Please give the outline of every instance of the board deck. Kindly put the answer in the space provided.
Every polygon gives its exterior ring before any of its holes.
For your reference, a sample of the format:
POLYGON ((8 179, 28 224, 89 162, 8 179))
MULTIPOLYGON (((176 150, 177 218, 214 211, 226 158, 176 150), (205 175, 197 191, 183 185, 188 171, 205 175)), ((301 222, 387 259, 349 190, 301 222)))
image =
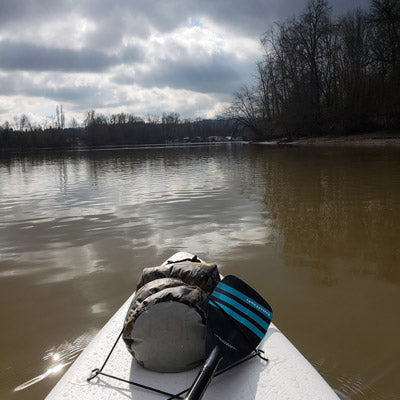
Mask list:
MULTIPOLYGON (((256 357, 213 379, 202 399, 261 400, 290 400, 294 399, 321 400, 338 400, 339 398, 327 383, 312 366, 278 329, 272 322, 266 336, 261 342, 260 347, 268 358, 268 363, 256 357)), ((155 393, 100 375, 88 383, 87 379, 94 368, 100 368, 122 329, 124 319, 132 299, 133 294, 99 332, 88 346, 66 372, 46 398, 47 400, 72 399, 98 399, 117 400, 124 399, 153 400, 167 399, 167 396, 155 393)), ((128 351, 121 338, 102 372, 124 379, 155 387, 172 394, 180 393, 183 389, 190 387, 198 372, 198 368, 191 371, 178 373, 159 373, 146 370, 137 364, 128 351)))

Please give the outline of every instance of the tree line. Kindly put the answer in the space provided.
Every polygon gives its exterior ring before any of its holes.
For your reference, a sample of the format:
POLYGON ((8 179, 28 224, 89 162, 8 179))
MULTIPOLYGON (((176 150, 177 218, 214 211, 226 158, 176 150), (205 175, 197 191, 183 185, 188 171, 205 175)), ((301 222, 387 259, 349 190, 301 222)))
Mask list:
POLYGON ((368 10, 356 9, 344 15, 333 17, 332 10, 326 0, 310 0, 301 15, 275 24, 261 36, 263 55, 257 66, 256 81, 253 86, 245 86, 235 94, 233 103, 227 113, 255 133, 259 139, 285 136, 290 139, 295 137, 325 134, 347 134, 372 130, 400 128, 400 0, 372 0, 368 10))
POLYGON ((121 113, 108 116, 89 110, 82 125, 72 118, 69 128, 65 128, 65 115, 62 106, 56 107, 56 116, 42 126, 31 124, 26 114, 14 118, 14 124, 7 122, 0 126, 0 148, 25 148, 149 144, 162 143, 214 136, 235 136, 242 127, 254 133, 257 139, 276 137, 290 138, 323 134, 346 134, 382 129, 400 129, 400 0, 371 0, 369 10, 356 9, 344 15, 333 16, 332 9, 326 0, 309 0, 301 15, 274 24, 261 37, 263 55, 257 66, 255 83, 250 86, 245 86, 235 93, 233 102, 223 117, 215 120, 184 120, 176 113, 148 116, 146 120, 129 113, 121 113))
POLYGON ((23 149, 81 147, 92 146, 103 146, 114 145, 118 146, 142 144, 159 144, 189 141, 193 142, 207 140, 208 137, 223 137, 236 135, 237 127, 232 119, 200 119, 192 120, 180 118, 179 114, 174 112, 157 115, 149 115, 146 120, 129 113, 119 113, 108 116, 93 110, 87 111, 83 122, 80 126, 75 119, 70 120, 70 127, 65 128, 65 114, 62 106, 57 106, 55 116, 43 126, 31 124, 28 117, 24 114, 19 117, 15 117, 13 127, 9 122, 5 122, 0 128, 0 149, 23 149))

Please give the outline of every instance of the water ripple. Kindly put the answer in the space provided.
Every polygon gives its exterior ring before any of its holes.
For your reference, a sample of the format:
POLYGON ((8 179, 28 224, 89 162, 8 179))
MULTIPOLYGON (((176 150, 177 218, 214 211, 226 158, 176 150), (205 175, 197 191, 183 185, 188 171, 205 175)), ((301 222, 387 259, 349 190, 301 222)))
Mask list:
POLYGON ((83 334, 76 338, 71 340, 67 340, 61 344, 48 349, 43 356, 42 359, 50 364, 46 370, 42 373, 14 388, 14 393, 29 388, 29 387, 42 381, 48 377, 60 373, 64 368, 72 363, 79 355, 89 343, 95 335, 94 330, 83 334))

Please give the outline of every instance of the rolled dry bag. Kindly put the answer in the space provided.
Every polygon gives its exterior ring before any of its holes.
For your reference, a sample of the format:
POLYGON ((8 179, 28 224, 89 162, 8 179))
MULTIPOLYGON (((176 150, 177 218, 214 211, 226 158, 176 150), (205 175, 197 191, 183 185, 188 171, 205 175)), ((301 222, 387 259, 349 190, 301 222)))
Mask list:
POLYGON ((137 290, 127 313, 123 331, 123 338, 129 350, 138 363, 148 369, 160 372, 179 372, 191 369, 201 364, 204 358, 205 340, 206 307, 208 296, 213 290, 220 279, 216 265, 188 261, 145 269, 139 281, 137 290))

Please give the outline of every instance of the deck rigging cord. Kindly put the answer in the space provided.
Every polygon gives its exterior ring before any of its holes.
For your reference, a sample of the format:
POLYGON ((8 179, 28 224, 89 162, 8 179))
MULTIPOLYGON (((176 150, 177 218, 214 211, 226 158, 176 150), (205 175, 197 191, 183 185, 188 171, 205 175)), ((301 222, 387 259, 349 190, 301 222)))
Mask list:
MULTIPOLYGON (((87 379, 88 383, 100 375, 138 387, 163 395, 168 396, 166 400, 183 399, 182 395, 186 394, 191 388, 187 388, 178 393, 173 394, 151 386, 128 380, 103 372, 103 371, 123 333, 123 329, 118 336, 100 368, 96 368, 91 371, 91 375, 87 379)), ((236 321, 223 310, 217 303, 213 301, 213 296, 209 295, 207 298, 223 312, 227 320, 231 324, 237 329, 248 344, 252 350, 252 353, 240 360, 215 373, 214 378, 249 360, 257 356, 264 361, 268 362, 269 360, 264 355, 264 351, 253 347, 246 335, 236 321)))

